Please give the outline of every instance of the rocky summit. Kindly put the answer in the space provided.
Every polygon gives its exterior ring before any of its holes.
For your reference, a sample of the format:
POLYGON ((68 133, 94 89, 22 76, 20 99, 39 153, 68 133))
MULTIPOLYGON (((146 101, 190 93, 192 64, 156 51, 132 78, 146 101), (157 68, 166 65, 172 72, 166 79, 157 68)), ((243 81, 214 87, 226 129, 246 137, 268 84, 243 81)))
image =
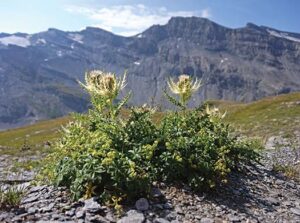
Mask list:
POLYGON ((207 99, 222 99, 248 102, 267 96, 300 90, 300 34, 284 32, 278 30, 249 23, 245 27, 234 29, 224 27, 204 18, 191 17, 187 18, 176 17, 171 19, 166 25, 155 25, 135 36, 129 37, 118 36, 104 30, 90 27, 78 32, 69 32, 53 29, 34 34, 17 33, 13 34, 0 33, 0 129, 8 128, 28 124, 37 120, 58 117, 73 111, 81 112, 86 110, 89 104, 89 100, 77 83, 77 79, 82 80, 86 70, 99 69, 115 72, 119 75, 128 70, 128 80, 127 91, 132 90, 133 94, 130 104, 140 104, 146 101, 151 104, 166 106, 165 100, 162 94, 168 77, 175 77, 182 73, 188 74, 202 79, 203 86, 200 91, 196 94, 192 103, 197 104, 207 99))

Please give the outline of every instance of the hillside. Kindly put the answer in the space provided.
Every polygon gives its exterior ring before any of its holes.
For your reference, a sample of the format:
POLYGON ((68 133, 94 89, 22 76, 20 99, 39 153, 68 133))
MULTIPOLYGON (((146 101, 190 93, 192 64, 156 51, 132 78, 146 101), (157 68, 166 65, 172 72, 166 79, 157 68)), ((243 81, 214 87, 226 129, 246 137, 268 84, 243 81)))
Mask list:
POLYGON ((77 79, 82 80, 85 71, 92 69, 103 69, 121 74, 128 68, 128 82, 127 89, 133 90, 133 97, 130 104, 141 104, 145 102, 157 104, 165 104, 162 94, 168 77, 185 73, 203 79, 203 86, 197 94, 193 103, 197 104, 206 100, 228 100, 246 102, 257 100, 263 97, 292 92, 300 90, 300 34, 283 32, 269 27, 259 26, 249 23, 245 27, 234 29, 224 27, 207 19, 194 17, 186 18, 176 17, 171 19, 166 25, 155 25, 138 35, 130 37, 118 36, 104 30, 90 27, 78 32, 66 32, 55 29, 49 29, 44 32, 33 34, 16 33, 12 34, 0 34, 0 129, 4 129, 21 126, 41 120, 63 116, 73 111, 80 112, 86 111, 89 104, 89 100, 77 83, 77 79))
MULTIPOLYGON (((296 136, 300 136, 300 92, 299 92, 270 97, 267 97, 255 102, 249 103, 240 103, 225 101, 209 101, 209 105, 219 107, 223 111, 227 111, 225 121, 237 128, 240 133, 250 136, 258 137, 266 140, 272 136, 281 136, 292 139, 296 136)), ((64 125, 70 121, 70 117, 66 117, 45 121, 38 122, 36 124, 0 132, 0 146, 2 146, 2 152, 0 149, 0 153, 17 153, 27 139, 28 146, 31 146, 33 151, 40 148, 45 142, 54 140, 59 137, 59 130, 63 124, 64 125)), ((157 113, 154 117, 155 121, 161 119, 163 115, 162 113, 157 113)), ((126 116, 128 112, 123 110, 122 115, 126 116)))
POLYGON ((300 134, 300 92, 293 93, 270 97, 267 97, 255 102, 249 103, 238 103, 222 101, 212 101, 211 103, 222 110, 227 111, 227 115, 225 119, 227 122, 238 128, 241 133, 251 136, 257 136, 267 138, 274 135, 291 136, 294 134, 300 134))

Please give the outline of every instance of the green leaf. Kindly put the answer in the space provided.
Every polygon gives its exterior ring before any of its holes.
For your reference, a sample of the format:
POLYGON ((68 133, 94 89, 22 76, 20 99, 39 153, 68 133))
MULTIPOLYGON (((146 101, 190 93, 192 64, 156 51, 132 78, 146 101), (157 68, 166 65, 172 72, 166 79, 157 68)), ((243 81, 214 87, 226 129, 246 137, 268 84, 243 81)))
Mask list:
POLYGON ((179 107, 184 110, 185 108, 186 110, 186 106, 185 106, 179 101, 175 99, 175 98, 168 94, 166 90, 164 90, 164 93, 167 99, 173 104, 178 107, 179 107))

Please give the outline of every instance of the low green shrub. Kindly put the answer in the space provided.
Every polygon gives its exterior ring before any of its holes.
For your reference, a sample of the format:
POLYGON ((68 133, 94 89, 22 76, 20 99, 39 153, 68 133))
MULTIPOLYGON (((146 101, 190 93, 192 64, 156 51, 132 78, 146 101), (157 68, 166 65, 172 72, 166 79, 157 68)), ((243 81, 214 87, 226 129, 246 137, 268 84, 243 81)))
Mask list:
POLYGON ((156 147, 157 129, 152 123, 148 111, 142 111, 133 109, 130 116, 127 121, 123 123, 122 120, 99 117, 96 113, 92 112, 87 115, 88 119, 70 124, 68 128, 56 149, 56 153, 53 154, 56 161, 57 156, 62 157, 55 169, 55 181, 57 185, 68 186, 76 199, 80 198, 84 193, 87 198, 97 193, 103 196, 121 196, 126 195, 131 198, 138 194, 142 194, 148 191, 151 181, 151 163, 153 152, 156 147))
POLYGON ((203 107, 199 109, 187 110, 186 105, 191 96, 200 86, 200 82, 194 82, 186 75, 180 76, 179 82, 169 81, 170 88, 175 94, 179 94, 180 101, 166 93, 167 98, 182 110, 167 113, 159 125, 155 125, 151 118, 154 111, 146 106, 131 109, 129 117, 125 119, 118 116, 120 110, 130 97, 129 95, 115 105, 114 102, 120 91, 125 85, 125 77, 121 80, 117 79, 114 74, 93 71, 86 74, 86 85, 81 84, 91 95, 93 107, 86 115, 74 115, 74 122, 70 123, 68 127, 63 130, 64 134, 60 141, 55 144, 54 152, 48 158, 48 164, 41 174, 57 185, 68 187, 74 198, 98 196, 105 201, 111 201, 116 207, 121 200, 128 200, 147 195, 153 181, 160 181, 189 184, 194 190, 199 190, 212 187, 218 183, 226 182, 226 177, 238 164, 258 159, 258 154, 253 150, 251 142, 241 141, 231 135, 228 126, 222 123, 222 117, 217 110, 203 107))
POLYGON ((217 182, 226 182, 226 175, 241 162, 247 162, 251 160, 256 160, 258 157, 257 153, 253 150, 252 141, 243 141, 239 140, 235 137, 230 135, 229 126, 222 123, 222 119, 218 114, 210 115, 202 111, 193 110, 182 113, 168 113, 162 121, 160 129, 162 138, 155 162, 157 174, 160 178, 159 180, 174 182, 182 182, 186 183, 191 187, 196 190, 214 187, 217 182))

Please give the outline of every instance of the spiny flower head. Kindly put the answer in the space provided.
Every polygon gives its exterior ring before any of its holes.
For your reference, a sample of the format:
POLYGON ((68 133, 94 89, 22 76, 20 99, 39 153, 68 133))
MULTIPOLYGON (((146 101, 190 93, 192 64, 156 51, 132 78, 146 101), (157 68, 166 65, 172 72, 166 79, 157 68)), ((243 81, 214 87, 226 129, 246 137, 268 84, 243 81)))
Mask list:
POLYGON ((225 118, 227 112, 224 112, 222 115, 218 108, 214 107, 215 108, 209 108, 208 104, 206 107, 206 114, 207 114, 212 117, 214 116, 215 117, 221 118, 221 119, 225 118))
POLYGON ((123 77, 123 78, 118 79, 115 74, 109 72, 105 72, 100 70, 92 70, 94 71, 86 72, 85 75, 85 80, 86 84, 79 82, 86 90, 92 94, 110 98, 111 99, 113 99, 118 95, 119 91, 123 89, 126 85, 126 71, 125 73, 123 77))
POLYGON ((196 79, 194 82, 191 78, 191 77, 185 74, 179 75, 178 82, 174 82, 174 80, 170 78, 168 82, 168 85, 171 91, 175 94, 181 95, 180 96, 181 100, 184 104, 189 100, 193 93, 199 89, 201 85, 201 81, 196 78, 196 79))

